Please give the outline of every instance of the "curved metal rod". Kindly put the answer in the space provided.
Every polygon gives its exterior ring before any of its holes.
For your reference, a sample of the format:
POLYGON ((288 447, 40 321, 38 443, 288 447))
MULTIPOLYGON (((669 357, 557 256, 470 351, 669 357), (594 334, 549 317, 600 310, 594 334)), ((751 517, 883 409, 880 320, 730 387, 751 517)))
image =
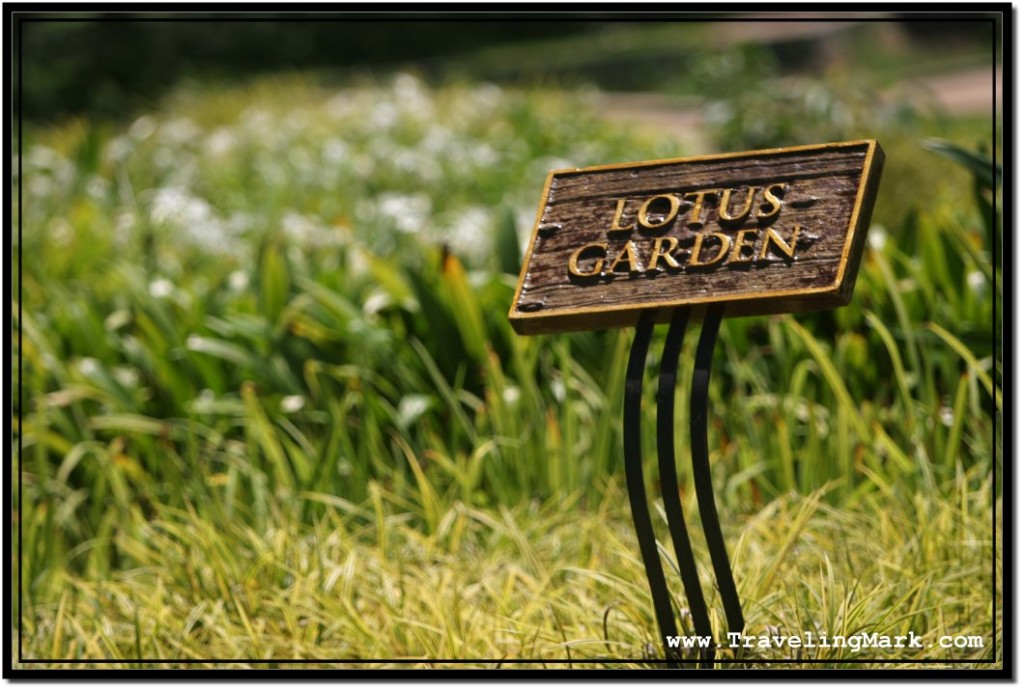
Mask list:
POLYGON ((668 647, 667 636, 677 636, 672 605, 659 555, 648 507, 642 468, 640 422, 643 371, 653 328, 653 324, 648 315, 640 314, 628 361, 624 400, 623 427, 626 485, 634 524, 654 606, 656 619, 662 636, 662 641, 670 666, 677 667, 678 652, 668 647))
MULTIPOLYGON (((703 595, 696 563, 687 531, 680 497, 674 446, 674 425, 675 391, 679 358, 689 316, 689 308, 679 308, 673 314, 662 357, 657 398, 657 440, 661 491, 667 520, 687 600, 692 616, 696 635, 710 639, 713 633, 707 608, 703 595)), ((701 650, 704 661, 714 660, 714 646, 701 650)))
POLYGON ((710 555, 730 632, 743 632, 744 619, 716 509, 708 453, 707 416, 708 389, 713 353, 723 313, 722 305, 713 305, 708 307, 697 350, 691 390, 690 415, 691 446, 694 480, 698 504, 710 555))

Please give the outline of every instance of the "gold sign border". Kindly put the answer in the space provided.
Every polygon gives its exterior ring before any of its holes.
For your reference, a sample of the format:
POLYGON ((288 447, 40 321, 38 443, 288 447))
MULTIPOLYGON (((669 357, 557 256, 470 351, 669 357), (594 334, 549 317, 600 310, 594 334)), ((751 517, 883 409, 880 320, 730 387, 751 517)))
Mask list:
MULTIPOLYGON (((859 223, 861 209, 871 181, 877 182, 876 170, 884 161, 884 154, 876 139, 863 139, 840 142, 697 156, 552 170, 548 173, 542 194, 534 227, 524 260, 508 317, 518 334, 557 333, 560 329, 547 329, 530 326, 531 322, 567 316, 593 316, 599 324, 601 316, 612 317, 616 314, 649 310, 669 310, 676 307, 721 302, 745 302, 773 297, 812 296, 838 296, 842 304, 848 303, 855 273, 846 274, 859 223), (538 232, 549 198, 551 184, 556 175, 579 174, 600 171, 730 159, 755 156, 774 155, 805 151, 825 151, 846 148, 862 147, 866 145, 867 149, 862 172, 843 247, 836 279, 833 284, 821 287, 773 290, 729 295, 727 299, 720 299, 713 296, 698 297, 669 301, 611 304, 607 306, 580 308, 561 308, 529 313, 516 311, 536 245, 538 232)), ((856 249, 858 258, 864 241, 861 237, 856 249)))

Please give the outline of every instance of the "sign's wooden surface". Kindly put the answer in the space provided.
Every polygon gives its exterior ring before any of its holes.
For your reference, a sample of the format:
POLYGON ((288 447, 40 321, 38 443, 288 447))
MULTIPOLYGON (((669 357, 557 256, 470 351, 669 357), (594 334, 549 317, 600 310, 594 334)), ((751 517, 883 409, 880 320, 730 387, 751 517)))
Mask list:
POLYGON ((509 317, 517 333, 534 334, 635 325, 640 312, 649 311, 657 321, 667 321, 674 307, 724 302, 728 316, 789 312, 842 306, 849 302, 885 157, 874 139, 741 153, 552 171, 548 176, 532 236, 509 317))

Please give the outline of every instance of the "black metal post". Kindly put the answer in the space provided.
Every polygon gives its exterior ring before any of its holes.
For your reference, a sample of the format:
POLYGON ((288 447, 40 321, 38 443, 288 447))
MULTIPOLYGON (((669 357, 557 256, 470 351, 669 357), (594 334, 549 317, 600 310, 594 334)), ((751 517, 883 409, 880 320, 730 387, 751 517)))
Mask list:
MULTIPOLYGON (((673 313, 662 358, 657 399, 657 444, 660 483, 667 521, 696 635, 712 641, 710 646, 700 649, 701 668, 712 668, 715 654, 712 627, 683 513, 676 471, 674 440, 674 399, 679 358, 690 309, 680 308, 673 313)), ((674 612, 665 577, 649 512, 643 475, 640 424, 644 367, 653 329, 650 313, 644 313, 639 317, 627 367, 623 420, 626 481, 631 510, 665 652, 670 667, 680 668, 681 649, 668 646, 668 638, 677 636, 674 612)), ((690 398, 690 434, 694 482, 699 511, 718 587, 730 632, 743 632, 744 619, 716 509, 708 454, 708 390, 714 349, 723 314, 722 305, 712 305, 707 308, 697 349, 690 398)))
POLYGON ((707 420, 708 387, 713 353, 723 313, 722 305, 712 305, 707 310, 696 354, 690 401, 690 420, 691 446, 694 480, 699 510, 711 559, 726 615, 730 632, 742 632, 744 625, 743 615, 716 509, 708 453, 707 420))
POLYGON ((642 465, 640 423, 643 371, 653 328, 653 324, 648 315, 642 314, 638 321, 628 361, 624 400, 623 429, 626 481, 632 516, 654 606, 655 615, 662 638, 662 642, 670 667, 678 668, 677 653, 668 647, 667 637, 677 635, 672 605, 659 555, 648 507, 642 465))
MULTIPOLYGON (((696 635, 711 640, 713 632, 685 522, 680 496, 675 458, 674 437, 675 423, 674 419, 676 382, 679 358, 689 316, 688 308, 680 308, 673 313, 662 357, 657 402, 657 436, 660 485, 667 521, 696 635)), ((711 667, 714 656, 714 643, 701 651, 702 667, 711 667)))

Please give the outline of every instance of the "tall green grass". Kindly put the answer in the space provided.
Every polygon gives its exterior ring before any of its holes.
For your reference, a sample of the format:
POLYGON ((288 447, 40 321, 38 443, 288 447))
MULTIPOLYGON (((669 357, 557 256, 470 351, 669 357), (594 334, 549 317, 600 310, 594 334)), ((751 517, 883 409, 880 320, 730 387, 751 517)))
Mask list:
MULTIPOLYGON (((455 85, 431 91, 410 75, 329 91, 302 80, 275 80, 225 92, 182 91, 161 110, 119 127, 79 122, 24 134, 22 193, 20 360, 22 407, 15 412, 20 573, 17 620, 35 657, 197 657, 205 648, 227 657, 396 657, 602 657, 610 646, 630 659, 653 631, 617 483, 626 331, 518 338, 505 320, 525 239, 533 223, 538 182, 549 168, 684 155, 664 139, 645 139, 600 122, 574 97, 455 85), (626 605, 626 628, 614 644, 594 627, 626 605), (428 599, 425 583, 451 597, 443 609, 428 599), (487 646, 508 625, 512 643, 487 646), (565 574, 583 568, 585 587, 565 574)), ((711 380, 711 452, 719 501, 753 621, 795 626, 826 614, 840 627, 922 621, 936 631, 954 620, 965 627, 993 601, 983 582, 992 537, 982 529, 999 496, 1001 359, 992 349, 1002 270, 991 261, 998 232, 974 204, 995 198, 983 179, 975 189, 920 190, 932 202, 899 218, 876 217, 851 307, 826 313, 726 321, 711 380), (931 532, 941 524, 974 547, 952 552, 931 532), (871 568, 858 553, 877 534, 880 562, 871 568), (865 619, 845 611, 857 577, 865 619), (823 585, 801 597, 782 586, 810 579, 823 585), (800 545, 816 543, 809 563, 794 557, 800 545)), ((952 165, 919 147, 896 148, 924 165, 952 165)), ((687 407, 682 380, 678 410, 683 449, 687 407)), ((884 179, 881 195, 901 193, 897 180, 884 179)), ((653 410, 644 419, 653 463, 653 410)))

